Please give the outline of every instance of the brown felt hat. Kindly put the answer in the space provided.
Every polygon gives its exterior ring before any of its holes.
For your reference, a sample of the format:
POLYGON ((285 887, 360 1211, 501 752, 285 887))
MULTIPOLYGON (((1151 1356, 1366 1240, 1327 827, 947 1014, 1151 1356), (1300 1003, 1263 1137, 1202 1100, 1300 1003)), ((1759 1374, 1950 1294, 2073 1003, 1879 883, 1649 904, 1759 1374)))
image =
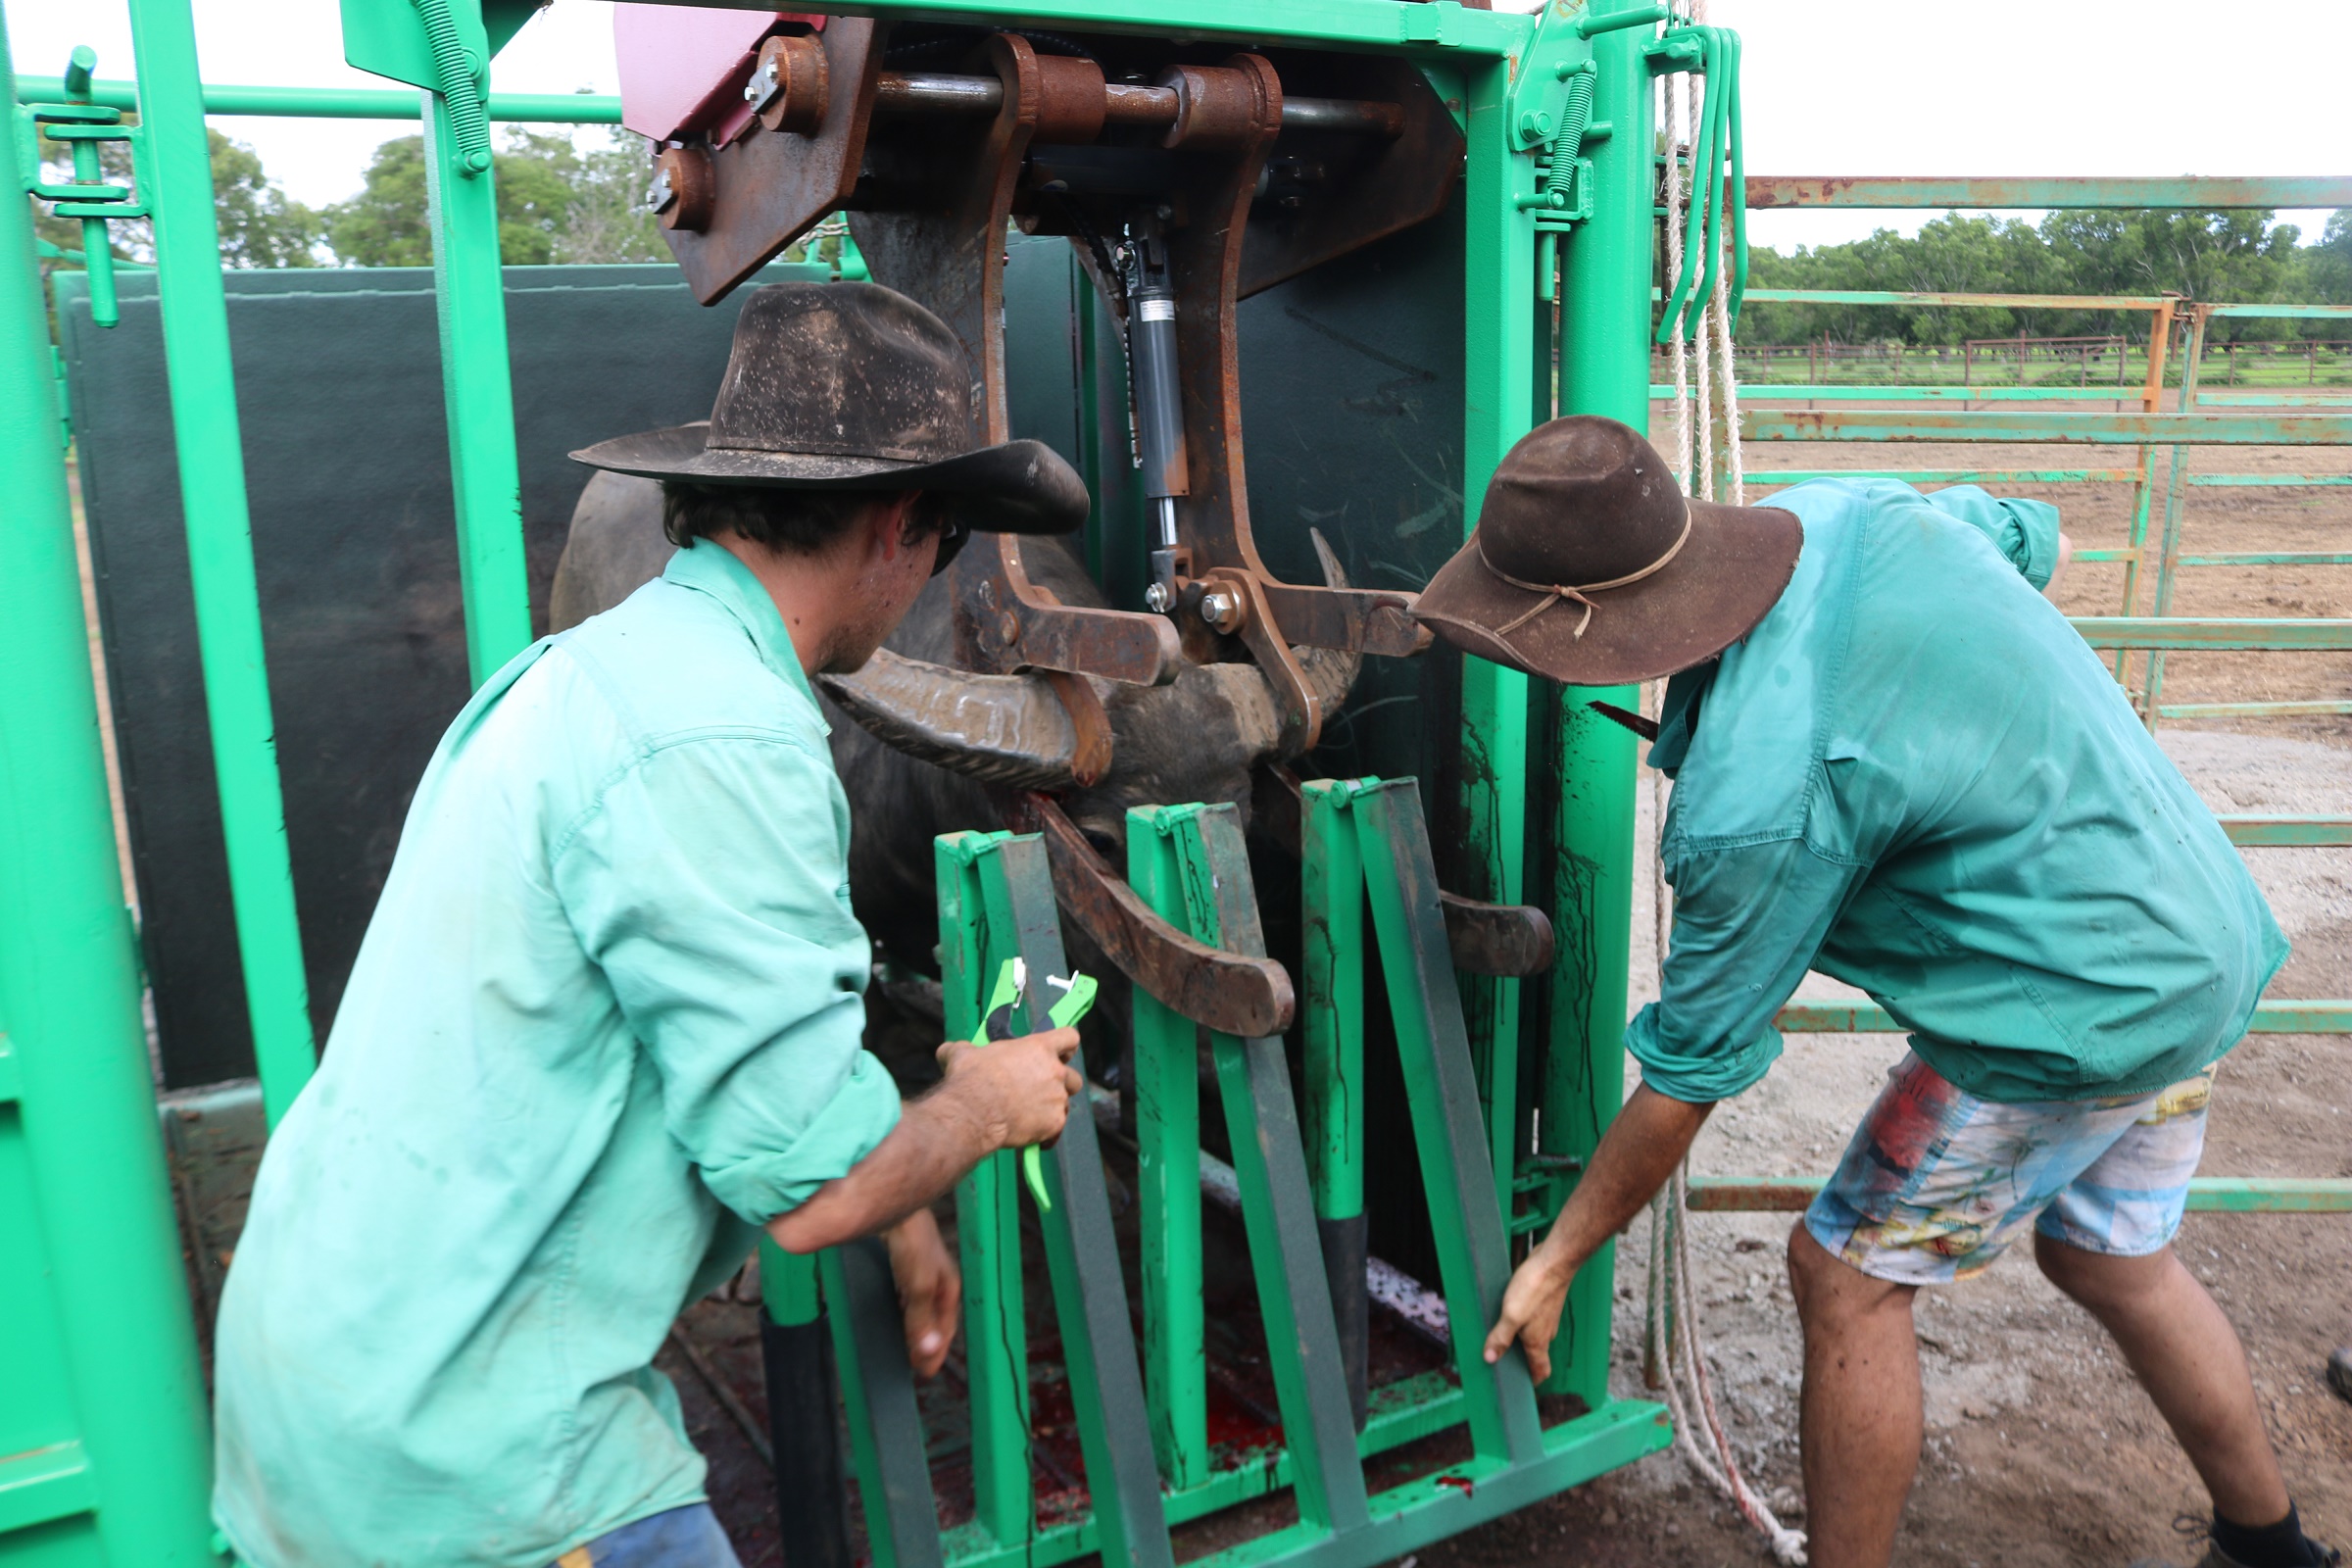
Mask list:
POLYGON ((771 284, 753 293, 739 315, 725 374, 709 420, 614 438, 569 454, 580 463, 623 473, 699 483, 796 488, 948 492, 967 499, 958 520, 977 530, 1058 534, 1080 527, 1090 511, 1085 483, 1064 460, 1042 442, 1023 439, 983 447, 971 409, 972 373, 960 345, 944 321, 914 301, 874 283, 839 282, 771 284))
POLYGON ((1660 677, 1696 664, 1747 633, 1776 602, 1792 574, 1803 537, 1797 517, 1783 509, 1731 507, 1684 498, 1666 462, 1631 426, 1602 416, 1579 416, 1550 420, 1519 440, 1493 473, 1472 538, 1420 594, 1413 614, 1469 654, 1569 684, 1605 687, 1660 677))

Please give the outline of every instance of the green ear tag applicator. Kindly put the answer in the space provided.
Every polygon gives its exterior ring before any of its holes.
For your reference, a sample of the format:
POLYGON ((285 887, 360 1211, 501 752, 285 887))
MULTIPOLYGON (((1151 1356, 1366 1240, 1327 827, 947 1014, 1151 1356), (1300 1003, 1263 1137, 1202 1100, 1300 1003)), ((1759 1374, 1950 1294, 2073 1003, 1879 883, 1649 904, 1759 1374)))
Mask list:
MULTIPOLYGON (((1025 996, 1027 976, 1026 962, 1017 956, 1002 964, 979 1029, 971 1043, 976 1046, 1014 1037, 1016 1011, 1025 996)), ((1049 1024, 1054 1028, 1075 1027, 1090 1010, 1099 989, 1099 981, 1082 973, 1074 973, 1066 979, 1050 976, 1047 983, 1064 993, 1049 1009, 1049 1024)), ((1041 1211, 1050 1212, 1053 1206, 1045 1186, 1040 1148, 1032 1146, 1022 1151, 1023 1175, 1041 1211)))

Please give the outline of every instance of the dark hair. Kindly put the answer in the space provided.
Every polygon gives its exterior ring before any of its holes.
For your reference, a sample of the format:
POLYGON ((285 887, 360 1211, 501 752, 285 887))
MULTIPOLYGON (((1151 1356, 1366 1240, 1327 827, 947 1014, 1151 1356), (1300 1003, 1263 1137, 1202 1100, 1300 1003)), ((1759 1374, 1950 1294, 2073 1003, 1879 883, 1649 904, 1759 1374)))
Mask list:
POLYGON ((755 543, 779 552, 800 555, 817 555, 847 532, 868 506, 889 496, 889 491, 829 490, 664 481, 662 529, 669 542, 684 548, 695 539, 732 530, 755 543))

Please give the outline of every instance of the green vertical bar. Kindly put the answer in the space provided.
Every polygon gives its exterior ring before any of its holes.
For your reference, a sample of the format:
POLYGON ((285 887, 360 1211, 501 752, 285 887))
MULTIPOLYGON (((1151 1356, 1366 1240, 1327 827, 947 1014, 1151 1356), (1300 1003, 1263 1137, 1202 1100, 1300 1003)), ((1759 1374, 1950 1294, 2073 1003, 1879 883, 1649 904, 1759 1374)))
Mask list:
POLYGON ((423 130, 440 344, 469 668, 476 687, 531 642, 530 610, 519 507, 519 488, 494 173, 463 171, 446 97, 424 93, 423 130))
POLYGON ((763 1234, 759 1244, 762 1303, 771 1321, 782 1327, 804 1326, 815 1322, 821 1310, 817 1259, 811 1255, 788 1253, 763 1234))
MULTIPOLYGON (((1587 707, 1593 698, 1638 709, 1635 688, 1558 689, 1559 808, 1552 829, 1556 955, 1550 985, 1540 1134, 1544 1152, 1588 1158, 1622 1102, 1638 774, 1635 737, 1587 707)), ((1649 29, 1633 26, 1597 35, 1594 119, 1611 122, 1615 132, 1592 148, 1595 204, 1592 219, 1577 227, 1567 245, 1563 268, 1560 380, 1562 413, 1599 414, 1647 430, 1650 353, 1647 302, 1652 287, 1653 183, 1652 83, 1641 52, 1649 29)), ((1595 1405, 1606 1399, 1614 1245, 1602 1247, 1572 1288, 1546 1392, 1571 1393, 1595 1405)), ((1595 14, 1634 9, 1637 0, 1595 0, 1595 14)))
MULTIPOLYGON (((1146 1392, 1154 1450, 1162 1478, 1174 1489, 1195 1487, 1209 1479, 1206 1406, 1197 1027, 1138 987, 1133 988, 1135 1108, 1138 1138, 1146 1392)), ((1199 808, 1137 808, 1128 811, 1128 879, 1143 901, 1181 929, 1189 929, 1183 880, 1171 832, 1180 813, 1199 808)))
MULTIPOLYGON (((1537 405, 1535 243, 1533 220, 1518 204, 1537 184, 1534 160, 1513 151, 1506 122, 1509 61, 1483 58, 1466 67, 1465 281, 1465 525, 1475 526, 1477 503, 1503 453, 1533 426, 1537 405)), ((1468 656, 1461 661, 1461 803, 1474 868, 1483 867, 1485 885, 1466 891, 1494 902, 1516 903, 1521 898, 1527 765, 1527 679, 1522 673, 1468 656)), ((1514 980, 1466 976, 1464 1003, 1497 1180, 1507 1186, 1516 1163, 1514 1148, 1518 986, 1514 980)))
POLYGON ((1412 780, 1392 780, 1358 794, 1352 809, 1414 1133, 1414 1143, 1434 1227, 1455 1367, 1476 1450, 1482 1458, 1524 1464, 1542 1450, 1542 1434, 1525 1361, 1513 1354, 1491 1366, 1483 1358, 1484 1334, 1498 1308, 1510 1269, 1500 1198, 1482 1146, 1475 1075, 1420 802, 1412 780))
MULTIPOLYGON (((1135 1357, 1131 1319, 1094 1121, 1080 1104, 1042 1165, 1047 1194, 1040 1216, 1069 1392, 1102 1557, 1138 1568, 1169 1568, 1173 1553, 1150 1434, 1141 1369, 1135 1357)), ((1016 835, 975 859, 991 943, 1021 954, 1037 980, 1028 993, 1021 1021, 1029 1030, 1048 1027, 1049 989, 1042 980, 1067 971, 1056 905, 1042 840, 1016 835)), ((1084 1074, 1083 1052, 1071 1063, 1084 1074)))
POLYGON ((274 1126, 315 1068, 316 1058, 276 760, 201 87, 189 0, 130 0, 145 162, 138 182, 153 214, 162 325, 206 699, 245 990, 268 1120, 274 1126))
MULTIPOLYGON (((1345 1534, 1368 1523, 1364 1481, 1356 1450, 1352 1405, 1325 1269, 1283 1043, 1279 1037, 1247 1040, 1212 1032, 1211 1045, 1245 1220, 1252 1272, 1301 1527, 1345 1534)), ((1231 804, 1165 808, 1155 815, 1176 859, 1182 895, 1159 911, 1197 940, 1232 952, 1263 957, 1266 946, 1238 813, 1231 804)))
POLYGON ((870 1403, 854 1325, 847 1304, 850 1298, 838 1250, 827 1250, 815 1255, 825 1296, 836 1307, 827 1314, 851 1445, 851 1455, 866 1528, 871 1568, 898 1568, 894 1527, 870 1403))
MULTIPOLYGON (((19 198, 0 210, 0 482, 8 490, 0 535, 0 1013, 18 1078, 16 1119, 31 1166, 44 1271, 55 1296, 78 1435, 102 1500, 94 1526, 108 1563, 211 1564, 210 1446, 196 1346, 152 1093, 132 932, 122 900, 51 367, 28 205, 19 198)), ((15 79, 0 26, 0 80, 14 102, 15 79)))
POLYGON ((1322 780, 1305 783, 1302 832, 1304 909, 1300 1018, 1305 1057, 1303 1117, 1306 1154, 1318 1219, 1355 1218, 1363 1209, 1363 1109, 1362 1102, 1364 989, 1363 953, 1363 877, 1353 825, 1345 815, 1356 787, 1354 782, 1322 780))
MULTIPOLYGON (((975 1514, 982 1525, 1003 1546, 1026 1543, 1034 1534, 1033 1478, 1030 1452, 1025 1323, 1016 1155, 1002 1152, 983 1161, 956 1189, 958 1250, 964 1284, 963 1315, 972 1434, 975 1514)), ((935 845, 946 1034, 952 1039, 968 1039, 978 1034, 985 998, 995 967, 1014 951, 988 952, 987 925, 972 859, 988 846, 1003 841, 1001 832, 944 835, 935 845)))
MULTIPOLYGON (((2152 614, 2160 618, 2171 614, 2187 485, 2188 449, 2177 445, 2172 447, 2165 489, 2165 510, 2152 614)), ((2210 311, 2199 307, 2193 311, 2182 371, 2179 409, 2184 414, 2196 408, 2202 355, 2210 311)), ((2159 723, 2165 654, 2158 650, 2148 654, 2143 710, 2144 722, 2152 732, 2159 723)))

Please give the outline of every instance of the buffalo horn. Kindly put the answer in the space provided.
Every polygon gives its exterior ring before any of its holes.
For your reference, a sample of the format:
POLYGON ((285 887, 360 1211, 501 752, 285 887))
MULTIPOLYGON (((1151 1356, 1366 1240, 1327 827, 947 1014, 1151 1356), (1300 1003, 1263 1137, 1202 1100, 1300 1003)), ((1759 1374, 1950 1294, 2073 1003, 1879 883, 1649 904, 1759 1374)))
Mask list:
POLYGON ((1074 784, 1078 737, 1068 713, 1047 680, 1040 676, 981 674, 904 657, 883 649, 855 674, 819 676, 825 691, 856 722, 895 749, 957 773, 988 783, 1036 790, 1062 790, 1074 784))
MULTIPOLYGON (((1280 754, 1284 735, 1272 685, 1256 664, 1211 664, 1206 671, 1226 686, 1226 704, 1233 714, 1245 751, 1255 761, 1280 754)), ((1344 704, 1360 669, 1362 655, 1357 651, 1298 646, 1293 647, 1307 685, 1320 702, 1326 725, 1344 704)), ((1340 589, 1349 586, 1345 570, 1319 530, 1309 529, 1327 586, 1340 589)))

